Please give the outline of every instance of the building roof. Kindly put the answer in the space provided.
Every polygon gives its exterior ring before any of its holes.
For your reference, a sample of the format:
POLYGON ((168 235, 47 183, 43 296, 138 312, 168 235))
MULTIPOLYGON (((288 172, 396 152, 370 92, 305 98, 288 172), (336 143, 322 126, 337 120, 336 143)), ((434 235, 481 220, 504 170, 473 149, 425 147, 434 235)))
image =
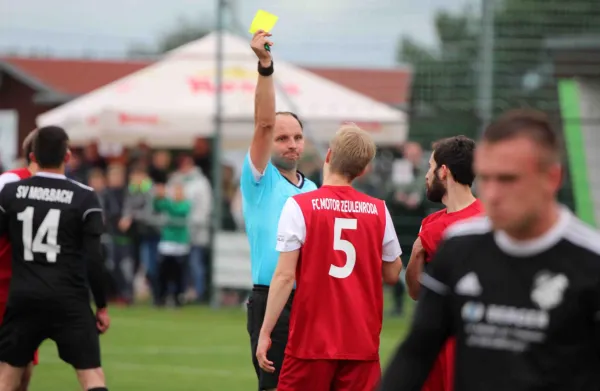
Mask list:
MULTIPOLYGON (((151 61, 143 61, 125 60, 119 61, 82 59, 26 58, 20 57, 0 57, 0 70, 7 72, 26 83, 36 90, 45 95, 45 99, 52 99, 58 103, 69 100, 76 96, 85 94, 136 71, 152 63, 151 61)), ((411 78, 411 72, 408 68, 388 69, 352 69, 305 67, 303 68, 381 102, 396 106, 406 104, 409 98, 411 78)))
POLYGON ((554 37, 547 38, 544 42, 545 47, 553 63, 553 70, 554 76, 558 78, 579 77, 589 77, 596 78, 600 77, 600 35, 578 35, 554 37))

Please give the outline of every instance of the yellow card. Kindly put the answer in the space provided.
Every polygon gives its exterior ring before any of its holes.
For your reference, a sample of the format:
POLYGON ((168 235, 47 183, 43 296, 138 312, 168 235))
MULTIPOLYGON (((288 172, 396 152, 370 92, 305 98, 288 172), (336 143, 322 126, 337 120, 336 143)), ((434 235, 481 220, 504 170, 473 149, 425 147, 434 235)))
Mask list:
POLYGON ((249 31, 252 34, 259 30, 263 30, 267 32, 270 32, 278 21, 278 16, 270 13, 263 10, 258 10, 251 24, 249 31))

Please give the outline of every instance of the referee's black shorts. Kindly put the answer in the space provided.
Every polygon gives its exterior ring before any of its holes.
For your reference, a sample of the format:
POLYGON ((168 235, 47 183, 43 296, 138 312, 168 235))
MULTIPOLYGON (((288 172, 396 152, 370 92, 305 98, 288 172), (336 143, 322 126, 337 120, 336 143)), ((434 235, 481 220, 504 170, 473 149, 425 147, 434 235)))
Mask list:
POLYGON ((289 324, 294 291, 290 296, 271 334, 272 345, 267 354, 268 358, 274 363, 275 373, 269 373, 262 370, 259 365, 256 354, 259 336, 266 310, 269 287, 261 285, 255 285, 247 304, 247 330, 250 336, 252 359, 258 380, 259 391, 277 388, 280 371, 283 363, 285 348, 287 344, 289 332, 289 324))
POLYGON ((88 303, 82 302, 59 308, 47 309, 8 305, 0 330, 0 361, 5 362, 14 367, 25 367, 32 361, 35 352, 44 340, 51 339, 55 341, 60 358, 78 370, 93 369, 101 366, 100 355, 99 333, 96 326, 96 320, 88 303))

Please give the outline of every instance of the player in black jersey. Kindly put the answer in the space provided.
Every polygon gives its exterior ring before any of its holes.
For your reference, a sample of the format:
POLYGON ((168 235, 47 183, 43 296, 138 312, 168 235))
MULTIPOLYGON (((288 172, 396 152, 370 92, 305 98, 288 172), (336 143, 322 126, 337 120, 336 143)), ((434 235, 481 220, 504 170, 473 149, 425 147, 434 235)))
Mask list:
POLYGON ((450 228, 432 263, 431 275, 423 274, 421 295, 410 332, 383 377, 381 389, 385 391, 419 391, 442 345, 449 336, 457 336, 455 391, 583 391, 600 390, 600 234, 582 222, 555 201, 562 177, 560 141, 545 116, 539 112, 519 110, 507 113, 486 129, 475 155, 475 170, 478 180, 478 192, 488 216, 460 222, 450 228))
POLYGON ((33 159, 40 166, 36 175, 28 179, 6 184, 0 193, 0 235, 8 234, 12 247, 12 277, 6 313, 0 329, 0 359, 2 366, 0 373, 0 391, 12 391, 19 383, 22 373, 42 341, 49 338, 56 342, 61 359, 75 367, 83 391, 107 391, 100 359, 99 334, 107 330, 110 322, 106 309, 106 301, 102 279, 102 265, 100 237, 104 229, 102 213, 98 199, 92 189, 65 177, 64 167, 70 156, 68 137, 63 129, 56 127, 39 128, 34 142, 33 159), (89 288, 94 296, 97 311, 95 317, 89 305, 89 288))

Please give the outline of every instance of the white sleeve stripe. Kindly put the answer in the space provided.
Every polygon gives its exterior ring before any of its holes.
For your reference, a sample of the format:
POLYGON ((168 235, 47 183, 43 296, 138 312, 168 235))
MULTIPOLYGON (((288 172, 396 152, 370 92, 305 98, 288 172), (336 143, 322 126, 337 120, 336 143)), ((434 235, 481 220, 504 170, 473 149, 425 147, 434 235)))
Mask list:
POLYGON ((0 211, 4 213, 6 213, 5 209, 1 206, 0 207, 0 211))
POLYGON ((19 181, 21 178, 16 174, 12 172, 7 172, 0 175, 0 190, 2 190, 6 184, 19 181))
POLYGON ((435 279, 426 273, 422 273, 420 279, 420 283, 427 288, 438 294, 443 295, 448 295, 449 289, 446 285, 439 281, 435 279))
POLYGON ((96 212, 100 212, 101 214, 103 210, 100 208, 91 208, 87 210, 83 213, 83 215, 82 220, 86 220, 85 219, 89 213, 96 212))
POLYGON ((394 256, 390 255, 383 254, 382 259, 383 261, 388 262, 392 262, 396 260, 396 259, 402 255, 402 251, 401 250, 396 253, 398 254, 394 256))

